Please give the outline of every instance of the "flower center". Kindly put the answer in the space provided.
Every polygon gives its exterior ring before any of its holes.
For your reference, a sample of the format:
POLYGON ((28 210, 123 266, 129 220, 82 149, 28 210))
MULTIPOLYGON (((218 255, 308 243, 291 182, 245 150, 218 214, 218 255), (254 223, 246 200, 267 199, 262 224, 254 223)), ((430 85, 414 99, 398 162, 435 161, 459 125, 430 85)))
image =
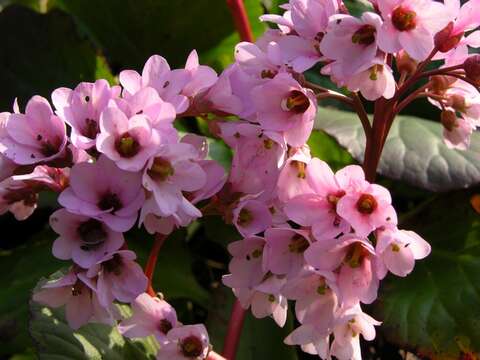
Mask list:
POLYGON ((188 358, 195 358, 201 356, 203 351, 203 345, 201 340, 196 336, 192 335, 184 339, 180 342, 180 348, 183 355, 188 358))
POLYGON ((274 78, 277 73, 276 71, 269 69, 265 69, 261 71, 261 75, 260 75, 262 79, 266 79, 267 78, 271 79, 274 78))
POLYGON ((392 14, 391 20, 395 28, 400 31, 408 31, 412 30, 416 28, 416 18, 417 14, 413 11, 401 6, 395 8, 392 14))
POLYGON ((84 127, 82 135, 90 139, 95 139, 97 135, 100 131, 99 129, 98 122, 97 121, 93 119, 88 118, 86 119, 85 120, 85 127, 84 127))
POLYGON ((170 331, 173 327, 170 321, 166 320, 167 319, 162 319, 159 324, 158 327, 159 331, 165 335, 170 331))
POLYGON ((102 266, 105 272, 109 273, 113 273, 113 274, 118 276, 120 275, 122 271, 123 261, 120 255, 115 253, 111 259, 102 263, 102 266))
POLYGON ((350 247, 344 260, 344 262, 348 264, 350 267, 354 268, 359 267, 363 260, 363 259, 369 255, 369 252, 359 243, 355 243, 350 246, 350 247))
POLYGON ((366 24, 362 26, 353 34, 352 39, 352 43, 361 45, 365 45, 367 46, 375 42, 376 29, 374 26, 366 24))
POLYGON ((149 176, 156 180, 163 181, 167 180, 167 179, 175 173, 174 168, 170 162, 166 159, 160 157, 156 158, 155 158, 153 163, 151 167, 147 172, 148 172, 149 176))
POLYGON ((299 234, 297 234, 292 237, 288 246, 290 252, 300 254, 304 253, 305 250, 309 247, 309 243, 307 239, 299 234))
POLYGON ((40 151, 45 157, 49 157, 54 155, 57 154, 60 146, 61 140, 57 137, 53 142, 48 139, 44 139, 42 135, 38 134, 36 138, 40 143, 40 151))
POLYGON ((288 95, 282 102, 282 109, 286 111, 290 111, 296 114, 301 114, 305 112, 309 108, 310 104, 309 98, 302 92, 298 90, 292 90, 288 95))
POLYGON ((82 294, 82 291, 84 286, 81 282, 77 280, 75 284, 72 286, 71 291, 72 296, 78 296, 82 294))
POLYGON ((248 225, 253 219, 253 217, 252 212, 245 208, 241 208, 243 209, 239 212, 238 220, 238 224, 242 226, 248 225))
POLYGON ((337 205, 339 200, 345 195, 345 191, 341 190, 336 193, 327 195, 326 199, 333 209, 336 210, 337 205))
POLYGON ((118 139, 117 139, 115 143, 115 147, 117 151, 121 156, 125 158, 129 158, 133 157, 138 153, 140 149, 140 145, 136 139, 127 132, 126 132, 118 139))
POLYGON ((306 166, 308 165, 303 162, 295 160, 292 160, 290 164, 291 166, 297 170, 297 177, 300 179, 305 179, 306 177, 306 166))
POLYGON ((108 193, 105 193, 97 204, 98 208, 104 211, 111 210, 112 213, 114 213, 118 210, 122 208, 123 206, 117 194, 115 194, 111 192, 106 192, 108 193))
POLYGON ((77 233, 80 237, 83 243, 80 248, 85 251, 89 251, 94 250, 103 244, 107 238, 107 234, 105 231, 101 222, 95 219, 91 219, 79 225, 77 229, 77 233))
POLYGON ((376 200, 372 195, 368 194, 362 194, 358 200, 356 204, 357 209, 360 213, 368 215, 373 213, 377 208, 378 204, 376 200))

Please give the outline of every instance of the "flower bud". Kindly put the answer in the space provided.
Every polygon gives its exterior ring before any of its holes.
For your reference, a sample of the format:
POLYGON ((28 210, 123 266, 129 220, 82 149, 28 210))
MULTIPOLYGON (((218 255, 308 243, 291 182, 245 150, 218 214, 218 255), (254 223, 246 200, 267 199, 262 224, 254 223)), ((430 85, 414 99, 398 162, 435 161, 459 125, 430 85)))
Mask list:
POLYGON ((456 34, 452 33, 454 26, 453 22, 450 22, 447 26, 436 34, 434 38, 435 47, 441 52, 445 53, 451 50, 457 46, 464 34, 463 32, 456 34))
POLYGON ((402 73, 407 73, 405 74, 410 75, 412 74, 416 71, 418 62, 416 61, 410 57, 406 51, 402 50, 401 50, 397 53, 396 58, 396 64, 399 72, 402 73))
POLYGON ((465 60, 464 65, 464 69, 467 77, 475 82, 480 82, 480 55, 476 54, 478 55, 473 55, 468 58, 465 60))
POLYGON ((444 95, 445 91, 449 89, 450 85, 454 83, 456 79, 452 77, 440 75, 436 75, 431 77, 430 78, 431 85, 429 87, 429 91, 430 91, 435 94, 440 95, 444 95))
POLYGON ((455 112, 450 110, 443 110, 441 114, 441 122, 443 126, 446 130, 451 131, 456 127, 457 127, 457 118, 455 112))

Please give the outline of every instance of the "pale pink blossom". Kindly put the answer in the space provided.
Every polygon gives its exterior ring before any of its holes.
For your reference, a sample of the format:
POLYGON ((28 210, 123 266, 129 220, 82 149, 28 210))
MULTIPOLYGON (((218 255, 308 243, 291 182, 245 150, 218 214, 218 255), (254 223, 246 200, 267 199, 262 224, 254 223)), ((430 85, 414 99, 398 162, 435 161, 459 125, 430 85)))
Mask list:
POLYGON ((288 152, 293 153, 284 164, 279 176, 277 186, 277 193, 280 200, 286 202, 298 195, 308 194, 313 192, 306 178, 307 174, 306 169, 311 159, 310 150, 307 144, 302 147, 288 152))
POLYGON ((177 321, 177 316, 174 308, 164 300, 151 296, 146 293, 141 293, 131 304, 133 315, 129 318, 121 322, 118 326, 119 332, 124 336, 131 338, 139 338, 154 335, 162 346, 168 343, 167 335, 171 330, 179 325, 177 321))
POLYGON ((77 264, 83 268, 89 268, 99 261, 107 254, 112 253, 119 249, 124 244, 124 239, 121 233, 113 231, 100 221, 95 219, 80 215, 70 213, 64 209, 60 209, 51 215, 50 220, 50 227, 60 236, 54 241, 52 251, 54 256, 60 259, 65 260, 71 259, 77 264))
POLYGON ((66 145, 67 138, 65 125, 61 119, 54 114, 47 100, 40 96, 34 96, 29 101, 26 107, 25 114, 17 113, 9 114, 0 132, 0 153, 17 164, 24 165, 34 164, 42 162, 44 163, 61 156, 66 145))
POLYGON ((99 125, 99 120, 101 112, 106 108, 110 100, 118 97, 120 93, 120 86, 111 87, 106 80, 101 79, 93 83, 83 82, 76 86, 74 90, 67 88, 59 88, 53 91, 52 96, 52 101, 55 107, 58 116, 71 127, 70 139, 73 145, 81 149, 88 149, 94 147, 96 143, 96 138, 100 130, 99 125))
POLYGON ((377 55, 378 48, 377 41, 377 34, 381 31, 382 19, 377 14, 370 12, 364 12, 360 19, 349 15, 335 15, 330 18, 329 27, 327 32, 320 43, 320 49, 323 55, 329 59, 339 61, 342 67, 342 71, 345 76, 351 76, 363 68, 365 64, 369 64, 377 55))
POLYGON ((95 291, 95 282, 87 278, 84 273, 78 273, 71 270, 67 274, 46 283, 37 291, 33 293, 33 300, 37 302, 48 306, 54 308, 65 306, 65 317, 70 327, 75 330, 90 322, 99 322, 113 325, 116 314, 112 311, 101 306, 95 291))
POLYGON ((201 324, 195 325, 186 325, 177 327, 169 331, 167 335, 168 342, 166 345, 162 346, 157 355, 157 360, 202 360, 206 358, 210 350, 209 338, 205 326, 201 324))
POLYGON ((429 244, 415 232, 388 228, 377 231, 376 236, 377 240, 376 247, 376 251, 379 257, 386 268, 395 275, 404 277, 413 271, 415 260, 423 259, 430 254, 431 248, 429 244))
POLYGON ((181 191, 192 192, 201 189, 206 183, 207 179, 206 175, 201 166, 194 161, 198 158, 198 153, 194 146, 187 143, 178 143, 161 145, 157 150, 154 156, 149 161, 143 175, 143 184, 146 189, 152 192, 158 206, 159 210, 163 216, 169 216, 180 210, 188 212, 195 211, 200 217, 200 214, 190 202, 187 201, 181 191))
POLYGON ((119 109, 114 107, 109 107, 102 112, 100 120, 100 133, 97 138, 97 147, 98 151, 104 154, 110 159, 114 161, 119 168, 129 171, 138 171, 142 169, 150 158, 156 151, 161 142, 161 136, 152 126, 150 120, 147 116, 142 114, 133 116, 129 118, 119 109))
POLYGON ((127 250, 120 250, 106 255, 95 264, 89 268, 86 274, 88 278, 97 278, 96 290, 99 301, 102 306, 107 307, 115 300, 128 303, 132 302, 135 298, 147 289, 148 280, 139 264, 134 261, 136 257, 134 252, 127 250))
POLYGON ((252 90, 253 100, 257 114, 258 120, 263 129, 273 131, 280 131, 284 132, 286 141, 289 145, 299 147, 305 144, 313 128, 313 124, 316 113, 316 99, 314 94, 311 90, 301 87, 299 83, 288 74, 282 73, 276 76, 264 84, 256 87, 252 90))
POLYGON ((446 6, 440 2, 429 0, 386 0, 378 2, 378 6, 384 21, 382 29, 378 34, 378 43, 380 48, 387 53, 394 53, 403 49, 415 60, 421 61, 427 58, 434 48, 434 35, 446 26, 451 19, 451 17, 446 6))
POLYGON ((137 219, 138 212, 144 201, 144 192, 141 186, 141 173, 128 172, 120 169, 110 160, 106 156, 102 156, 94 163, 85 162, 77 164, 71 169, 70 186, 61 193, 58 200, 68 211, 97 219, 103 222, 113 230, 123 232, 131 228, 137 219))
POLYGON ((267 204, 259 200, 257 200, 255 196, 248 195, 241 199, 233 211, 233 223, 241 235, 245 237, 251 236, 263 232, 272 225, 272 215, 267 204))

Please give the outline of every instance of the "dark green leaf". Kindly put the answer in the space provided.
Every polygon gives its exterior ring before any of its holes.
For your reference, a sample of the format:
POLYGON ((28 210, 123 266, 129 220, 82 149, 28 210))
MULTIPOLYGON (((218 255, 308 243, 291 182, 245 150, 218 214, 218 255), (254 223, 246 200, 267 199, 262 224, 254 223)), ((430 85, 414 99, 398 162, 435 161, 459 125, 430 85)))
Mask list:
POLYGON ((2 36, 2 50, 0 54, 0 82, 2 86, 0 90, 0 110, 10 110, 16 96, 23 105, 33 94, 39 94, 49 98, 52 90, 61 86, 74 87, 79 81, 91 81, 100 76, 112 79, 107 66, 103 58, 99 57, 89 42, 79 38, 75 25, 69 16, 58 10, 53 11, 46 14, 39 14, 27 8, 18 6, 9 6, 0 12, 0 32, 2 36))
POLYGON ((116 328, 102 324, 88 324, 78 330, 74 331, 66 323, 63 310, 44 307, 32 301, 31 306, 32 317, 30 323, 30 332, 35 342, 40 360, 50 360, 54 359, 63 360, 106 360, 141 359, 154 360, 158 345, 154 339, 150 338, 132 341, 121 336, 116 328))
POLYGON ((387 339, 405 348, 415 350, 419 354, 436 359, 460 359, 460 353, 480 353, 480 215, 473 210, 469 203, 471 193, 460 192, 449 194, 431 202, 410 216, 401 226, 416 231, 432 244, 432 253, 428 258, 417 262, 413 273, 405 278, 389 277, 382 285, 379 299, 375 305, 374 315, 384 322, 380 329, 386 335, 387 339))
POLYGON ((328 163, 333 170, 335 171, 346 166, 355 162, 351 155, 344 149, 331 137, 322 131, 313 131, 308 141, 312 156, 317 157, 328 163))
MULTIPOLYGON (((443 142, 442 129, 439 123, 409 116, 397 116, 390 131, 381 159, 378 170, 379 173, 393 179, 405 181, 412 185, 435 191, 443 191, 468 187, 479 183, 480 175, 480 133, 473 133, 471 140, 471 144, 468 150, 462 151, 449 149, 443 142)), ((354 113, 324 108, 319 108, 315 128, 323 130, 334 138, 351 153, 357 161, 362 161, 365 147, 365 136, 359 119, 354 113)))

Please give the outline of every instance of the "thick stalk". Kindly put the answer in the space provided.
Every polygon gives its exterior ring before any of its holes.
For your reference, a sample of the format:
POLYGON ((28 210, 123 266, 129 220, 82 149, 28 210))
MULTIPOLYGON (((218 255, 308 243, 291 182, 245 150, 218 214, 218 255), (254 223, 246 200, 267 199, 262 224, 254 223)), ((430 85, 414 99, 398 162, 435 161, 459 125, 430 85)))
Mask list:
POLYGON ((244 4, 243 0, 227 0, 227 4, 229 7, 233 17, 237 31, 239 34, 242 41, 254 42, 253 35, 244 4))
POLYGON ((224 346, 222 355, 229 360, 235 360, 235 358, 245 317, 246 312, 243 308, 238 300, 235 300, 229 322, 226 336, 225 337, 224 346))
POLYGON ((160 234, 156 234, 153 246, 152 246, 147 263, 145 267, 145 274, 148 279, 148 287, 147 291, 149 295, 154 296, 156 295, 156 293, 152 286, 152 282, 155 269, 158 257, 159 252, 163 244, 167 237, 166 235, 160 234))

